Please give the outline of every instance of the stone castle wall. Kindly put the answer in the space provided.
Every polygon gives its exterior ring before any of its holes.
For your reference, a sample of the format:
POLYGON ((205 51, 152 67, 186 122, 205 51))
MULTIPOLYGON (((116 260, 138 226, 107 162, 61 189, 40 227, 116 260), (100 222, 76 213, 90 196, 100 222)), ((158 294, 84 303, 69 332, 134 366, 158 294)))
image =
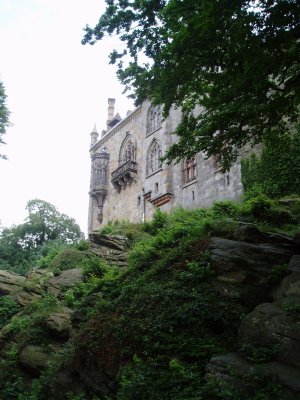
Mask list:
POLYGON ((158 206, 163 211, 170 211, 173 207, 182 206, 187 208, 208 207, 216 200, 229 199, 238 200, 242 193, 240 166, 239 159, 233 166, 229 172, 225 174, 221 173, 216 161, 211 158, 206 160, 204 154, 200 153, 195 157, 192 168, 188 169, 183 161, 177 164, 160 164, 157 157, 164 154, 167 148, 176 141, 176 136, 171 134, 176 128, 180 121, 181 113, 180 109, 172 109, 167 119, 161 120, 161 108, 151 106, 150 102, 146 101, 123 120, 108 121, 108 129, 98 141, 95 133, 90 151, 92 159, 101 158, 101 152, 105 152, 108 162, 106 174, 107 180, 104 186, 92 187, 98 175, 93 160, 92 164, 89 215, 89 233, 114 220, 129 220, 133 223, 151 219, 154 211, 158 206))

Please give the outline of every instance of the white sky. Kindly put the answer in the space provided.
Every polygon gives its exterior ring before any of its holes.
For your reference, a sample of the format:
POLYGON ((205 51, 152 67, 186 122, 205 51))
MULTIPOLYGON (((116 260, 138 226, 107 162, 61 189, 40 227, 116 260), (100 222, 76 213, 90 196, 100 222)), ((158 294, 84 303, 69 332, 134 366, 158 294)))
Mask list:
POLYGON ((87 24, 94 26, 105 8, 104 0, 0 0, 0 78, 4 83, 13 126, 9 128, 4 138, 8 145, 0 147, 0 153, 8 155, 9 161, 0 160, 0 220, 5 227, 21 223, 26 215, 25 207, 28 200, 36 198, 48 201, 57 207, 59 211, 76 219, 83 231, 87 231, 88 198, 90 165, 89 153, 90 133, 95 122, 99 133, 104 129, 107 116, 107 97, 116 97, 116 110, 124 117, 128 109, 133 109, 133 105, 122 93, 123 87, 118 83, 115 73, 115 67, 108 64, 108 53, 114 46, 115 38, 109 38, 93 46, 80 44, 83 34, 83 27, 87 24))

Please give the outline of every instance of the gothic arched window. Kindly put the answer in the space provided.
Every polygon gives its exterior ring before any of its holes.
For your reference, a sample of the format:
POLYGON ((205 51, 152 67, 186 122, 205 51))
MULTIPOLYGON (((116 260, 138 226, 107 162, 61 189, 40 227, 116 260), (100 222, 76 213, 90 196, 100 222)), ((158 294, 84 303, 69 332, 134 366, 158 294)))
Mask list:
POLYGON ((189 182, 195 179, 197 175, 196 166, 196 156, 193 157, 189 159, 185 159, 183 162, 183 182, 184 184, 189 182))
POLYGON ((156 105, 158 106, 151 106, 149 109, 147 119, 147 134, 150 134, 161 126, 162 118, 162 110, 160 105, 156 105))
POLYGON ((162 165, 162 163, 160 159, 162 156, 162 148, 160 142, 156 139, 154 139, 151 144, 148 150, 147 157, 147 175, 150 175, 154 173, 160 169, 162 165))
POLYGON ((134 139, 132 135, 128 135, 124 140, 121 147, 120 151, 119 160, 119 164, 122 165, 126 163, 128 161, 135 161, 136 159, 136 148, 134 139))

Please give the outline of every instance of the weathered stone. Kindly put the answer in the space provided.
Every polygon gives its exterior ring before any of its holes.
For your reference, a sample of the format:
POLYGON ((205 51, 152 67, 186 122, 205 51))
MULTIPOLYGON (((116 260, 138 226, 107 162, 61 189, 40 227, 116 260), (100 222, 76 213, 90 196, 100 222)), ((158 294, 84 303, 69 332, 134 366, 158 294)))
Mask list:
POLYGON ((127 237, 119 235, 107 235, 95 233, 90 233, 89 236, 89 240, 93 243, 97 244, 98 246, 102 246, 108 248, 117 250, 122 251, 126 248, 128 241, 127 237))
POLYGON ((24 368, 34 375, 39 376, 44 369, 55 359, 55 355, 46 353, 40 346, 29 345, 24 348, 20 354, 19 361, 23 368, 24 368))
POLYGON ((62 307, 59 311, 59 312, 52 313, 47 317, 46 324, 47 327, 51 333, 53 335, 59 338, 65 338, 65 339, 69 338, 70 334, 72 328, 71 319, 72 310, 66 307, 62 307))
POLYGON ((0 295, 4 295, 11 294, 23 287, 25 281, 25 277, 18 274, 2 270, 0 270, 0 295))
POLYGON ((245 347, 260 348, 268 348, 274 350, 273 359, 284 363, 293 364, 300 369, 300 318, 289 314, 274 304, 268 303, 260 305, 243 319, 239 331, 239 344, 241 348, 245 347))
POLYGON ((239 222, 237 226, 229 236, 229 238, 239 241, 253 243, 274 243, 285 244, 290 246, 294 246, 294 241, 290 236, 282 234, 270 232, 264 232, 260 231, 256 225, 251 223, 239 222))
MULTIPOLYGON (((118 249, 112 247, 113 245, 111 247, 107 247, 102 240, 102 235, 93 234, 97 239, 97 243, 93 242, 91 244, 91 249, 92 253, 103 259, 110 264, 112 264, 116 265, 120 267, 126 267, 127 265, 128 253, 124 250, 126 247, 124 243, 123 250, 120 250, 121 246, 120 245, 118 249)), ((119 236, 113 236, 115 239, 115 237, 119 238, 119 236)), ((110 236, 106 235, 105 238, 110 236)), ((121 236, 121 238, 125 238, 123 237, 121 236)))
POLYGON ((30 292, 26 290, 21 290, 12 295, 12 297, 16 302, 22 306, 24 306, 34 300, 40 299, 41 296, 37 294, 34 292, 30 292))
POLYGON ((288 270, 291 271, 296 272, 300 272, 300 255, 293 255, 290 260, 290 261, 288 265, 288 270))
POLYGON ((259 272, 264 275, 269 273, 272 267, 279 264, 287 263, 293 254, 293 250, 292 246, 280 244, 267 243, 259 244, 260 245, 254 244, 215 237, 213 237, 211 241, 210 252, 211 250, 211 260, 213 268, 218 271, 247 270, 259 272))
POLYGON ((300 306, 300 272, 294 272, 283 279, 279 288, 273 295, 274 300, 279 304, 292 305, 292 304, 300 306))
POLYGON ((293 239, 295 245, 296 245, 299 250, 300 250, 300 233, 299 233, 295 234, 295 235, 293 239))
POLYGON ((212 381, 221 386, 225 383, 230 383, 237 393, 244 394, 251 390, 255 390, 255 383, 251 380, 251 376, 256 375, 261 378, 266 377, 284 386, 290 390, 290 396, 283 398, 297 399, 300 391, 300 369, 291 366, 276 362, 272 362, 257 364, 253 364, 245 360, 238 353, 229 353, 224 355, 212 357, 206 368, 206 373, 205 377, 207 381, 212 381))
POLYGON ((74 268, 76 269, 65 270, 67 271, 62 271, 61 274, 55 277, 49 279, 46 285, 46 288, 48 292, 52 293, 57 296, 63 295, 62 294, 62 293, 69 289, 73 287, 84 279, 83 275, 82 270, 74 268))

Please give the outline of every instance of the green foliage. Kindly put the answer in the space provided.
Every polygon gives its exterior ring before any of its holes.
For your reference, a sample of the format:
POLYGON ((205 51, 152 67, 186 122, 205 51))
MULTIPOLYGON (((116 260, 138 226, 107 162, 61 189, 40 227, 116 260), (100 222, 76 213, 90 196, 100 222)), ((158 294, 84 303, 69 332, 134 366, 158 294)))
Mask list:
POLYGON ((3 229, 0 233, 0 269, 4 269, 25 275, 35 264, 39 258, 41 267, 47 267, 47 263, 51 260, 52 256, 65 245, 78 242, 84 236, 74 219, 70 218, 64 214, 60 214, 52 204, 38 199, 27 202, 27 208, 29 214, 25 223, 7 228, 3 229), (49 255, 49 260, 46 256, 49 255))
POLYGON ((287 211, 281 207, 273 200, 272 200, 264 194, 260 194, 255 197, 250 198, 243 203, 240 208, 240 213, 241 217, 252 222, 259 222, 266 223, 270 224, 274 226, 282 226, 290 223, 295 222, 293 217, 289 211, 287 211))
POLYGON ((63 251, 67 249, 67 245, 60 242, 55 241, 51 241, 40 247, 38 258, 36 263, 39 268, 48 268, 51 264, 53 259, 59 254, 63 251))
POLYGON ((225 201, 218 201, 213 204, 212 209, 213 212, 215 216, 232 218, 237 217, 239 211, 239 207, 236 203, 232 201, 227 200, 225 201))
POLYGON ((75 246, 78 250, 83 251, 90 249, 90 242, 87 240, 82 240, 84 239, 80 240, 77 244, 76 242, 75 246))
MULTIPOLYGON (((97 289, 100 293, 92 314, 76 341, 77 345, 73 357, 73 367, 84 368, 85 365, 93 366, 90 372, 100 382, 104 375, 111 374, 119 385, 116 398, 124 400, 129 398, 152 399, 170 398, 177 400, 200 398, 204 369, 207 362, 212 355, 232 349, 235 335, 241 317, 245 312, 244 308, 230 299, 220 298, 211 285, 211 280, 214 275, 209 263, 209 254, 207 250, 209 243, 208 233, 213 225, 213 219, 209 211, 201 210, 188 211, 179 209, 164 218, 163 223, 155 226, 156 233, 147 240, 137 243, 130 252, 128 269, 118 277, 105 280, 105 276, 99 280, 97 289)), ((80 310, 85 313, 85 303, 81 301, 80 310)))
POLYGON ((300 314, 300 305, 299 303, 295 301, 296 302, 288 301, 290 302, 286 302, 283 306, 283 309, 288 312, 292 314, 300 314))
POLYGON ((296 1, 285 0, 281 1, 271 0, 257 3, 253 0, 228 1, 224 0, 179 0, 117 1, 106 0, 107 8, 94 28, 86 27, 83 42, 93 44, 107 35, 117 34, 125 46, 112 51, 109 62, 118 66, 117 76, 136 99, 136 105, 148 98, 155 103, 164 105, 166 115, 173 105, 182 107, 183 118, 176 131, 180 140, 169 149, 166 156, 168 161, 183 159, 203 150, 208 155, 220 154, 224 168, 229 168, 229 164, 237 155, 236 149, 248 142, 256 143, 269 136, 275 138, 288 131, 299 116, 299 47, 298 36, 299 6, 296 1), (200 104, 206 111, 198 115, 193 112, 200 104), (139 57, 142 52, 147 57, 139 57))
POLYGON ((53 258, 48 266, 52 269, 59 271, 61 271, 76 268, 82 268, 85 263, 87 256, 87 254, 74 248, 67 248, 62 251, 58 252, 53 258))
POLYGON ((13 316, 19 312, 21 308, 19 304, 9 296, 1 296, 0 299, 0 329, 1 329, 8 323, 12 316, 13 316))
POLYGON ((294 131, 289 134, 283 135, 277 138, 272 137, 265 140, 264 146, 260 158, 253 153, 249 159, 242 160, 242 182, 247 195, 250 195, 246 192, 255 193, 262 193, 273 198, 295 194, 300 194, 300 127, 298 124, 294 131))
POLYGON ((141 240, 146 239, 149 235, 145 232, 143 224, 133 224, 128 221, 124 220, 122 221, 111 221, 104 227, 100 231, 101 234, 114 235, 125 235, 128 239, 128 244, 131 248, 133 245, 141 240))
POLYGON ((257 345, 247 345, 240 349, 240 351, 246 359, 256 364, 268 362, 272 361, 278 354, 279 350, 278 345, 277 346, 272 343, 267 344, 264 346, 261 345, 261 343, 257 343, 257 345))
POLYGON ((168 220, 168 216, 167 213, 163 212, 159 209, 159 208, 155 210, 152 221, 144 223, 144 229, 145 231, 151 233, 149 234, 155 235, 159 230, 165 226, 168 220))
POLYGON ((17 366, 18 354, 16 346, 12 346, 5 354, 6 358, 0 360, 0 392, 1 398, 8 400, 17 400, 20 392, 20 388, 22 388, 23 384, 23 380, 20 376, 18 369, 17 371, 17 366))
MULTIPOLYGON (((6 143, 3 141, 3 137, 6 132, 6 130, 9 126, 10 124, 9 119, 10 113, 7 107, 6 100, 7 97, 5 93, 5 89, 2 81, 0 81, 0 145, 2 145, 6 143)), ((1 154, 0 153, 0 158, 5 158, 7 157, 1 154)))

